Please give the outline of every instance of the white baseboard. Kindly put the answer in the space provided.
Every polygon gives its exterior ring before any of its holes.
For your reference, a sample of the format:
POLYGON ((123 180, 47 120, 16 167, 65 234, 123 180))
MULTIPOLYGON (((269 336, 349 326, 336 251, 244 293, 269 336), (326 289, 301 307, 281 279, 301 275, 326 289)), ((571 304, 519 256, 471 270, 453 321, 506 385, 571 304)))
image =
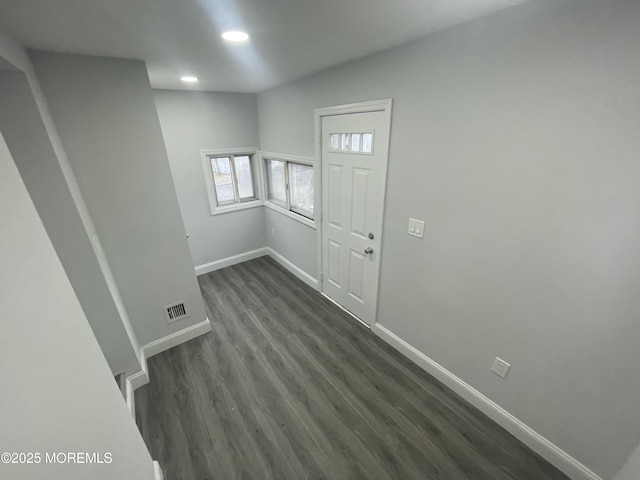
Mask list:
POLYGON ((153 464, 154 472, 155 476, 155 480, 164 480, 162 469, 157 461, 154 461, 153 464))
POLYGON ((126 403, 129 410, 134 420, 136 416, 135 411, 135 391, 129 377, 125 381, 126 403))
POLYGON ((147 362, 145 356, 144 358, 144 353, 141 348, 141 357, 142 361, 141 370, 127 377, 127 381, 129 382, 132 387, 134 391, 139 388, 149 383, 149 378, 147 362))
MULTIPOLYGON (((512 415, 487 397, 377 322, 372 328, 375 334, 485 414, 557 468, 574 480, 601 480, 603 479, 580 462, 512 415)), ((257 258, 268 255, 301 280, 313 288, 318 289, 318 280, 307 273, 270 247, 264 247, 196 267, 196 274, 199 275, 257 258)), ((148 344, 142 347, 145 363, 142 371, 128 377, 128 383, 135 389, 149 382, 145 359, 210 331, 212 326, 207 318, 205 321, 148 344)), ((162 480, 162 472, 158 464, 154 461, 154 469, 157 464, 156 478, 162 480)))
POLYGON ((211 331, 211 325, 209 320, 207 317, 205 320, 197 324, 188 327, 184 329, 142 346, 142 350, 145 358, 149 358, 153 356, 211 331))
POLYGON ((204 321, 147 344, 141 348, 143 364, 141 371, 135 373, 127 377, 127 384, 130 385, 132 390, 131 403, 127 397, 127 404, 135 415, 135 407, 133 398, 133 392, 137 389, 149 383, 150 379, 148 373, 147 358, 162 352, 196 337, 211 331, 211 327, 209 319, 205 319, 204 321))
POLYGON ((195 267, 195 271, 197 276, 204 274, 230 266, 267 255, 267 248, 263 247, 255 250, 250 251, 201 265, 195 267))
POLYGON ((271 248, 266 246, 266 253, 281 265, 301 280, 313 288, 317 290, 318 288, 318 280, 304 271, 280 254, 271 248))
POLYGON ((201 275, 230 266, 248 261, 263 256, 268 255, 301 280, 316 290, 318 289, 318 280, 294 264, 279 253, 269 247, 262 248, 246 252, 195 267, 196 275, 201 275))
POLYGON ((573 480, 601 480, 603 479, 580 462, 519 420, 487 397, 409 344, 380 324, 376 323, 372 328, 375 334, 392 346, 423 369, 481 411, 573 480))

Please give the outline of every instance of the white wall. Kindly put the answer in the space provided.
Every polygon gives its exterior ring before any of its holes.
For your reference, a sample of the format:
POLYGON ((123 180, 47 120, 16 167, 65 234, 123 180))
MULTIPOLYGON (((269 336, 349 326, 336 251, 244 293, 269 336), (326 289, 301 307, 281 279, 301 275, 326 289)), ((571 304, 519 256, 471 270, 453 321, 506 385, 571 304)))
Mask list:
POLYGON ((154 90, 154 96, 180 205, 186 228, 189 234, 189 243, 195 267, 266 246, 263 207, 236 212, 212 216, 210 211, 200 151, 204 149, 220 149, 238 147, 258 147, 257 100, 255 94, 243 94, 154 90))
POLYGON ((100 243, 66 158, 26 51, 8 34, 0 30, 0 56, 15 67, 13 74, 2 74, 0 89, 1 102, 4 107, 0 112, 0 127, 11 150, 57 252, 61 259, 113 373, 140 371, 141 366, 138 342, 128 322, 127 315, 114 282, 110 282, 110 268, 106 259, 98 255, 100 243))
POLYGON ((52 241, 79 298, 113 373, 127 372, 132 373, 141 369, 136 352, 120 319, 118 311, 100 269, 90 241, 68 187, 25 75, 21 73, 0 73, 0 103, 4 106, 0 112, 0 129, 3 133, 23 178, 39 211, 40 216, 52 241))
POLYGON ((616 475, 615 480, 638 480, 640 477, 640 447, 639 445, 625 463, 623 467, 620 472, 616 475))
POLYGON ((17 41, 9 34, 2 29, 0 29, 0 55, 6 63, 9 63, 16 71, 24 71, 31 66, 27 53, 17 41))
POLYGON ((268 208, 264 208, 265 220, 265 225, 267 237, 267 246, 283 256, 292 263, 314 278, 317 278, 317 234, 316 230, 283 214, 268 208))
POLYGON ((110 264, 139 341, 143 345, 205 320, 204 308, 194 272, 147 73, 144 63, 138 61, 31 51, 31 57, 47 103, 110 264), (168 325, 163 314, 162 306, 185 299, 190 318, 168 325))
POLYGON ((154 480, 152 460, 119 392, 94 336, 4 142, 0 136, 0 224, 4 225, 0 240, 0 302, 2 306, 2 334, 0 338, 0 377, 5 392, 0 397, 0 452, 38 452, 42 454, 42 463, 36 465, 0 464, 0 477, 16 480, 42 478, 54 480, 91 479, 113 479, 154 480), (112 455, 113 463, 100 465, 76 464, 53 465, 44 463, 45 452, 86 452, 112 455))
MULTIPOLYGON (((599 1, 539 1, 527 3, 373 56, 261 93, 258 97, 260 145, 264 150, 314 155, 314 107, 393 97, 394 105, 383 244, 378 321, 602 476, 611 479, 640 440, 640 382, 637 313, 640 309, 640 210, 638 125, 640 121, 639 3, 631 0, 599 1), (405 234, 409 216, 428 222, 424 241, 405 234), (496 354, 513 365, 505 382, 488 370, 496 354)), ((301 234, 282 255, 292 255, 295 246, 311 240, 301 234)), ((312 265, 315 251, 308 251, 306 265, 312 265)))
POLYGON ((261 207, 219 215, 211 215, 208 201, 200 151, 208 149, 212 150, 239 147, 259 147, 257 95, 211 92, 194 92, 163 90, 154 90, 154 96, 182 213, 189 236, 189 242, 196 267, 268 246, 314 277, 317 273, 316 244, 316 230, 271 209, 261 207))

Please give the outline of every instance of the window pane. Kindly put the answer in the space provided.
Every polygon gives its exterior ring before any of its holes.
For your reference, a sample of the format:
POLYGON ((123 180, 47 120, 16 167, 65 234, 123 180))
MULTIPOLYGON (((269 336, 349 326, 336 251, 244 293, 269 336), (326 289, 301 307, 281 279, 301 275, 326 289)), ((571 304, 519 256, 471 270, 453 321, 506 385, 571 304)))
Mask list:
POLYGON ((330 149, 333 150, 337 150, 339 149, 340 141, 340 134, 331 134, 331 142, 330 149))
POLYGON ((255 198, 252 173, 251 168, 251 160, 249 156, 237 156, 234 158, 235 166, 235 172, 237 177, 238 193, 240 199, 246 199, 255 198))
POLYGON ((362 135, 362 152, 371 153, 372 151, 372 144, 373 134, 369 133, 366 133, 362 135))
POLYGON ((344 132, 341 136, 341 150, 344 151, 349 151, 350 135, 351 134, 344 134, 344 132))
POLYGON ((284 162, 277 160, 267 160, 267 170, 269 193, 269 198, 281 203, 281 204, 286 205, 286 190, 284 166, 284 162))
POLYGON ((293 163, 289 162, 290 206, 291 210, 313 219, 313 201, 314 197, 313 192, 313 166, 293 163))
POLYGON ((218 205, 229 203, 233 203, 235 199, 231 169, 231 162, 229 157, 222 157, 218 158, 211 158, 211 162, 214 179, 217 201, 218 205))
POLYGON ((351 135, 351 151, 354 152, 359 152, 360 150, 360 144, 361 134, 357 134, 355 133, 351 135))

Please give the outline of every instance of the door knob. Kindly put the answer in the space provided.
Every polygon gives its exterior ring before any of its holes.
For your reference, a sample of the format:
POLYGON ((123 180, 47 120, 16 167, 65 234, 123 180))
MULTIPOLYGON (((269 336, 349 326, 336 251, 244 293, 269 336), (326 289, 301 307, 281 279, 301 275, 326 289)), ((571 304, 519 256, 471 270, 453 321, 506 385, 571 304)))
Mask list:
POLYGON ((369 255, 373 253, 373 251, 372 247, 367 247, 364 251, 365 254, 369 254, 369 255))

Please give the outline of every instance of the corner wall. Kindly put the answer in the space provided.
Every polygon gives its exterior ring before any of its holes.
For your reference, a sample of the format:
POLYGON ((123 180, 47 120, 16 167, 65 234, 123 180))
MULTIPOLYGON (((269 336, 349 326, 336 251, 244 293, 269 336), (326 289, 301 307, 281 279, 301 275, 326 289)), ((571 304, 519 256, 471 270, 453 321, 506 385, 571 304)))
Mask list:
POLYGON ((51 239, 56 244, 57 252, 70 278, 96 336, 99 340, 104 354, 114 374, 123 372, 132 373, 141 369, 136 353, 140 346, 132 344, 121 321, 120 316, 100 268, 87 233, 84 227, 51 144, 25 75, 17 73, 0 73, 0 102, 4 106, 0 115, 0 130, 5 135, 22 177, 39 209, 39 213, 51 239))
POLYGON ((140 61, 30 51, 30 55, 53 119, 108 259, 139 342, 143 345, 158 341, 204 321, 204 308, 194 272, 161 132, 145 65, 140 61), (182 300, 186 302, 190 318, 168 325, 161 307, 182 300))
POLYGON ((640 476, 640 444, 638 446, 627 460, 624 465, 620 472, 616 475, 615 480, 637 480, 640 476))
MULTIPOLYGON (((640 194, 638 188, 640 147, 637 138, 640 115, 640 65, 636 59, 639 45, 640 4, 631 0, 598 1, 539 1, 526 3, 394 49, 263 92, 258 97, 260 145, 264 150, 314 156, 313 108, 393 97, 394 105, 383 244, 378 322, 606 479, 612 478, 639 441, 640 423, 637 413, 640 402, 639 296, 640 282, 640 194), (409 216, 427 221, 425 240, 418 240, 406 234, 409 216), (507 360, 513 366, 506 382, 489 371, 495 355, 507 360)), ((307 262, 312 262, 316 252, 309 250, 307 262)), ((308 241, 302 234, 292 244, 308 241)))
POLYGON ((155 480, 153 463, 121 396, 83 312, 24 185, 4 141, 0 135, 0 224, 4 225, 0 240, 0 302, 2 306, 2 321, 0 377, 6 390, 0 397, 0 452, 38 452, 41 456, 38 464, 0 464, 0 477, 21 480, 44 478, 54 480, 109 479, 155 480), (112 462, 100 464, 66 462, 56 465, 46 463, 45 454, 79 452, 96 453, 104 461, 108 452, 112 462))
POLYGON ((119 302, 117 287, 108 283, 109 266, 107 260, 98 256, 99 242, 81 197, 76 187, 73 174, 68 167, 64 150, 61 146, 27 53, 14 39, 0 30, 0 56, 15 68, 10 71, 0 72, 0 95, 4 107, 0 113, 0 127, 47 230, 64 265, 100 345, 113 373, 134 372, 141 369, 140 349, 132 329, 127 324, 126 312, 119 302))
POLYGON ((282 256, 287 260, 313 278, 317 278, 317 230, 306 225, 272 209, 264 207, 264 211, 267 246, 282 256))
POLYGON ((189 243, 195 267, 264 247, 266 243, 263 206, 219 215, 211 215, 201 158, 201 150, 209 150, 231 148, 258 147, 257 98, 255 94, 245 94, 154 90, 154 97, 185 226, 189 235, 189 243))

